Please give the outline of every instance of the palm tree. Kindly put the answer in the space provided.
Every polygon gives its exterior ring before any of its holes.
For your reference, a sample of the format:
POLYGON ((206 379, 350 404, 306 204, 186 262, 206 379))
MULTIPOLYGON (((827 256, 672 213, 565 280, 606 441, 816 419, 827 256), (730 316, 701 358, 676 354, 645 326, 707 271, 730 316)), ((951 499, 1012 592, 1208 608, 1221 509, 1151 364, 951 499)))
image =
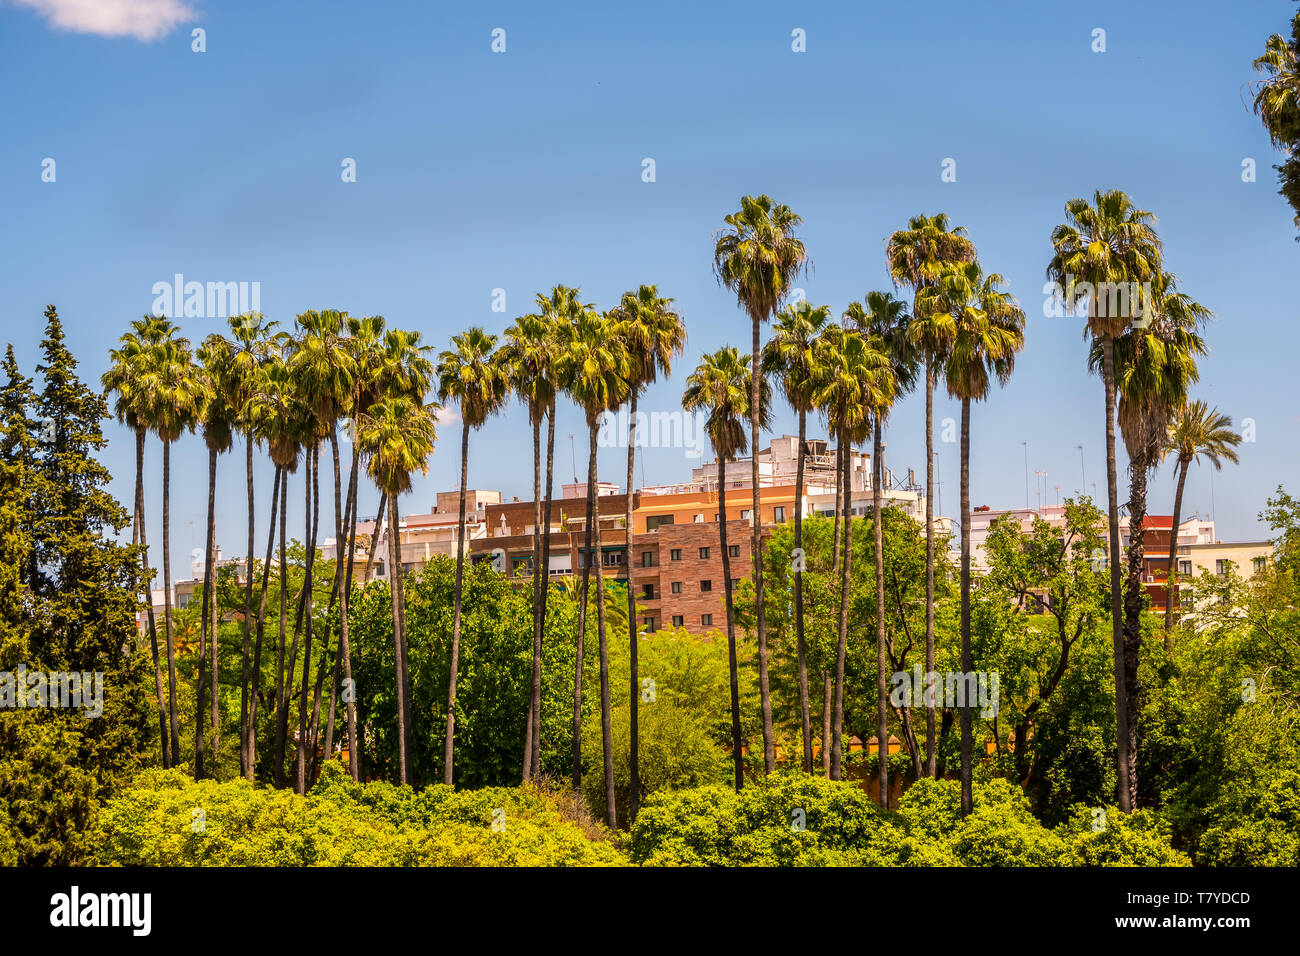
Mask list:
POLYGON ((357 439, 368 458, 367 473, 386 494, 389 511, 389 548, 388 561, 396 664, 399 772, 401 783, 414 785, 409 671, 405 627, 403 575, 397 529, 399 525, 398 496, 411 489, 413 472, 427 473, 427 462, 437 439, 433 413, 437 406, 424 404, 404 394, 382 399, 370 406, 359 422, 357 439))
POLYGON ((554 439, 555 367, 559 346, 557 334, 558 320, 552 312, 549 316, 549 298, 538 293, 539 314, 522 315, 505 333, 502 361, 510 378, 511 388, 525 403, 533 430, 534 488, 533 581, 533 648, 529 706, 526 722, 522 780, 526 783, 540 772, 540 723, 542 644, 547 596, 549 591, 550 473, 554 439), (547 476, 546 506, 543 512, 541 448, 540 429, 543 418, 548 419, 547 476))
MULTIPOLYGON (((268 454, 276 468, 278 501, 273 497, 271 513, 272 536, 277 515, 279 520, 279 625, 277 630, 273 759, 273 782, 276 787, 284 787, 284 750, 286 743, 290 686, 285 674, 287 634, 288 567, 287 554, 287 491, 289 474, 296 473, 308 425, 310 413, 302 399, 297 379, 289 370, 287 362, 290 346, 287 334, 282 331, 269 338, 266 358, 258 367, 242 416, 257 437, 267 445, 268 454)), ((261 684, 260 655, 263 637, 268 572, 264 567, 255 647, 248 731, 250 758, 255 763, 254 735, 261 684)), ((296 658, 296 644, 290 660, 296 658)), ((269 541, 267 553, 272 554, 269 541)))
POLYGON ((510 395, 508 371, 494 351, 497 339, 478 326, 451 339, 452 348, 441 353, 436 370, 439 400, 444 403, 454 400, 458 404, 462 423, 460 492, 458 513, 456 574, 443 773, 445 784, 453 784, 455 710, 459 655, 465 539, 468 451, 469 432, 483 425, 488 417, 503 407, 510 395))
POLYGON ((218 756, 220 726, 217 622, 215 550, 215 498, 218 455, 230 450, 233 443, 233 426, 238 406, 232 404, 229 388, 233 362, 233 353, 230 343, 217 332, 207 337, 197 351, 199 365, 197 371, 202 389, 200 419, 203 437, 208 451, 208 491, 202 608, 202 621, 197 678, 194 775, 197 780, 203 776, 205 752, 204 715, 204 696, 207 667, 204 656, 209 640, 211 644, 210 682, 211 696, 212 751, 214 762, 218 756))
POLYGON ((252 396, 258 370, 268 357, 268 334, 278 323, 267 323, 259 312, 229 317, 228 322, 232 336, 230 362, 226 369, 226 397, 234 413, 233 426, 244 434, 246 443, 247 547, 244 615, 242 625, 240 728, 240 771, 251 783, 254 778, 254 752, 249 720, 250 632, 253 611, 253 593, 255 530, 254 448, 259 439, 245 413, 252 396))
POLYGON ((770 774, 775 768, 775 748, 769 684, 762 566, 762 529, 758 459, 761 367, 760 324, 773 316, 788 294, 794 279, 808 268, 809 259, 803 242, 793 234, 802 221, 788 206, 775 204, 769 196, 742 196, 740 210, 725 217, 727 228, 715 236, 713 268, 719 282, 736 294, 738 303, 752 319, 752 367, 758 373, 752 377, 751 422, 752 546, 756 609, 756 626, 764 750, 764 771, 770 774))
POLYGON ((896 389, 895 379, 881 341, 840 325, 831 325, 823 334, 812 366, 819 370, 813 384, 812 403, 824 412, 829 430, 837 439, 841 472, 838 486, 842 497, 836 508, 844 514, 843 552, 838 565, 841 589, 831 742, 831 779, 842 779, 842 738, 852 545, 852 495, 850 467, 853 446, 869 436, 875 410, 892 404, 896 389))
POLYGON ((887 403, 873 407, 873 474, 872 478, 877 632, 878 778, 880 806, 887 809, 889 793, 888 770, 888 739, 889 675, 885 628, 882 499, 882 487, 885 480, 883 461, 883 435, 884 423, 895 400, 915 387, 918 368, 918 355, 908 336, 910 319, 907 304, 884 292, 872 291, 865 298, 865 305, 851 302, 844 316, 845 323, 856 327, 871 337, 888 357, 895 384, 895 391, 887 403))
POLYGON ((629 432, 628 436, 625 534, 627 565, 630 690, 630 769, 629 826, 639 811, 640 788, 638 726, 638 710, 640 694, 638 660, 638 635, 632 573, 634 495, 633 491, 636 436, 637 404, 640 391, 655 381, 659 372, 669 376, 673 357, 684 353, 687 332, 679 314, 671 307, 672 299, 659 296, 656 285, 642 285, 635 291, 626 292, 611 314, 618 323, 618 331, 628 355, 629 432))
POLYGON ((1136 208, 1127 195, 1119 190, 1095 191, 1093 204, 1079 197, 1065 204, 1067 221, 1054 228, 1051 237, 1054 253, 1046 274, 1061 289, 1073 289, 1077 284, 1088 283, 1088 333, 1102 345, 1101 367, 1105 400, 1105 436, 1107 467, 1108 534, 1117 726, 1118 804, 1123 813, 1131 810, 1129 778, 1131 729, 1127 725, 1125 659, 1122 623, 1119 520, 1115 442, 1115 381, 1114 343, 1133 318, 1123 309, 1111 310, 1109 298, 1099 292, 1117 288, 1116 284, 1146 282, 1160 269, 1161 245, 1153 227, 1153 214, 1136 208))
MULTIPOLYGON (((586 606, 588 573, 594 561, 596 579, 602 731, 607 823, 611 828, 617 826, 615 806, 610 705, 601 540, 596 502, 598 430, 602 414, 612 411, 628 399, 629 357, 616 320, 583 306, 575 315, 559 360, 559 376, 564 388, 585 412, 589 435, 589 456, 587 481, 586 558, 584 565, 583 603, 586 606)), ((574 790, 580 790, 581 697, 580 674, 583 664, 581 643, 585 617, 580 615, 577 667, 579 674, 575 692, 574 721, 574 790)))
POLYGON ((1194 400, 1184 404, 1177 412, 1168 426, 1164 445, 1160 452, 1161 459, 1170 454, 1176 454, 1177 480, 1169 551, 1165 619, 1165 646, 1170 647, 1174 610, 1177 604, 1176 562, 1177 558, 1177 535, 1181 517, 1184 487, 1190 465, 1204 458, 1220 471, 1224 460, 1236 464, 1239 460, 1235 449, 1242 439, 1240 434, 1233 430, 1230 418, 1211 408, 1203 400, 1194 400))
MULTIPOLYGON (((729 659, 734 785, 738 791, 743 785, 743 749, 740 720, 737 651, 734 627, 732 579, 728 538, 725 471, 727 463, 747 450, 744 422, 750 418, 749 404, 752 399, 752 357, 747 355, 742 357, 736 348, 728 346, 703 356, 695 371, 689 376, 682 401, 684 411, 707 411, 706 428, 716 455, 719 520, 719 541, 723 565, 724 600, 729 659)), ((767 428, 771 415, 771 389, 764 379, 760 384, 759 424, 767 428)))
POLYGON ((151 591, 152 576, 148 568, 148 549, 143 479, 145 445, 149 427, 148 404, 151 396, 142 382, 149 369, 151 349, 176 334, 176 326, 166 317, 148 315, 132 323, 132 330, 120 338, 121 347, 110 351, 111 366, 101 379, 105 392, 116 393, 115 412, 118 420, 132 429, 136 440, 136 465, 133 534, 133 543, 139 546, 142 565, 140 581, 144 582, 146 616, 154 667, 156 695, 159 711, 161 753, 164 769, 171 766, 168 733, 167 705, 164 699, 161 665, 151 591))
POLYGON ((172 610, 170 555, 170 447, 184 432, 192 431, 198 422, 205 390, 197 376, 189 339, 168 337, 152 344, 145 357, 146 367, 140 382, 141 392, 147 394, 142 411, 150 429, 158 435, 163 445, 162 563, 164 582, 164 618, 168 663, 171 766, 179 764, 179 726, 177 709, 175 655, 172 610))
POLYGON ((943 310, 952 316, 955 333, 945 367, 945 381, 950 397, 962 401, 961 424, 961 638, 963 671, 967 676, 961 710, 961 777, 963 817, 973 809, 972 786, 973 735, 969 683, 973 668, 970 627, 970 527, 969 482, 970 414, 972 401, 980 401, 988 396, 993 375, 1004 385, 1013 373, 1016 353, 1023 347, 1025 315, 1012 296, 1001 289, 1005 279, 998 273, 985 274, 976 261, 947 269, 923 298, 925 311, 943 310))
MULTIPOLYGON (((1118 419, 1129 460, 1130 479, 1128 569, 1124 599, 1125 693, 1128 708, 1130 801, 1137 800, 1137 728, 1140 686, 1136 675, 1142 638, 1140 622, 1144 593, 1142 579, 1148 474, 1158 462, 1173 415, 1186 402, 1190 385, 1199 380, 1196 359, 1208 350, 1197 331, 1213 314, 1177 289, 1174 276, 1158 272, 1144 301, 1144 322, 1133 325, 1115 340, 1115 369, 1118 398, 1118 419)), ((1095 370, 1101 360, 1100 349, 1094 344, 1090 363, 1095 370)))
MULTIPOLYGON (((924 366, 926 409, 926 515, 926 619, 925 648, 927 673, 935 669, 934 581, 935 561, 934 518, 934 486, 933 398, 937 368, 945 361, 952 336, 950 317, 944 313, 925 315, 918 302, 924 289, 931 287, 945 268, 974 260, 976 252, 963 227, 951 227, 947 216, 941 213, 933 216, 918 216, 910 219, 907 229, 894 232, 886 243, 886 256, 890 274, 895 283, 913 289, 912 321, 908 324, 910 341, 920 351, 924 366)), ((937 775, 936 718, 933 698, 926 697, 927 744, 926 773, 932 778, 937 775)))
POLYGON ((1300 12, 1293 17, 1291 39, 1276 33, 1268 38, 1264 54, 1254 60, 1253 67, 1265 77, 1252 84, 1255 94, 1253 105, 1254 113, 1261 117, 1273 146, 1287 152, 1287 158, 1281 166, 1275 167, 1280 173, 1281 193, 1296 211, 1295 222, 1300 226, 1300 157, 1296 154, 1300 145, 1300 12))
MULTIPOLYGON (((803 554, 803 496, 805 465, 807 413, 812 409, 811 384, 815 376, 813 361, 818 336, 831 320, 830 306, 815 307, 804 300, 783 308, 774 319, 772 336, 763 352, 763 375, 778 375, 786 399, 798 416, 798 443, 794 510, 795 516, 795 546, 799 554, 803 554)), ((813 765, 811 722, 804 622, 803 560, 795 565, 795 626, 804 772, 811 773, 813 765)))

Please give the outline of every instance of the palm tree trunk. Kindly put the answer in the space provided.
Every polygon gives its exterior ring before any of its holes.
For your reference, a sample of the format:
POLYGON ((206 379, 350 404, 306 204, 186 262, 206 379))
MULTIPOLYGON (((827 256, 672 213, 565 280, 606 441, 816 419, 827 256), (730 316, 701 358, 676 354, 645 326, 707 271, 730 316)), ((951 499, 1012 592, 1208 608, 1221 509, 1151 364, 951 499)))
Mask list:
MULTIPOLYGON (((539 611, 539 633, 544 639, 547 604, 550 590, 549 578, 550 534, 552 511, 552 496, 555 419, 555 404, 553 399, 548 410, 548 425, 544 519, 541 559, 544 573, 539 611)), ((540 712, 542 695, 541 670, 540 666, 534 676, 532 694, 533 727, 532 744, 532 770, 534 775, 541 774, 540 755, 541 718, 540 712)))
POLYGON ((248 507, 245 596, 245 605, 242 632, 240 720, 239 726, 240 740, 240 774, 251 779, 250 772, 251 763, 250 736, 248 732, 249 712, 250 642, 254 567, 255 533, 255 490, 253 470, 254 438, 251 430, 246 437, 246 479, 248 507))
POLYGON ((847 432, 842 432, 838 439, 843 451, 840 457, 842 462, 841 487, 844 528, 844 552, 839 565, 841 588, 836 664, 832 734, 831 779, 842 780, 842 739, 844 694, 852 539, 851 488, 848 471, 850 452, 847 432))
POLYGON ((163 440, 163 485, 162 534, 164 585, 164 615, 166 646, 168 663, 171 766, 179 765, 179 728, 177 708, 175 655, 172 619, 172 602, 170 556, 170 441, 163 440))
MULTIPOLYGON (((617 828, 612 748, 612 731, 605 608, 603 561, 596 567, 596 582, 599 672, 601 704, 602 744, 606 802, 606 821, 610 828, 617 828)), ((597 477, 596 457, 598 444, 598 428, 594 417, 589 424, 589 454, 588 487, 589 498, 594 499, 597 477)), ((600 533, 596 528, 596 552, 601 554, 600 533)))
POLYGON ((360 781, 359 757, 356 720, 355 687, 353 679, 350 653, 349 620, 350 597, 354 572, 358 500, 358 454, 354 442, 350 469, 348 503, 347 563, 340 607, 340 636, 346 687, 345 697, 349 755, 349 770, 354 781, 360 781))
POLYGON ((591 477, 592 463, 589 463, 589 473, 587 485, 587 503, 585 529, 585 558, 583 562, 581 592, 576 647, 575 680, 572 725, 572 768, 571 775, 573 790, 577 793, 581 792, 582 687, 584 664, 584 646, 591 566, 593 559, 593 527, 596 522, 595 484, 591 477))
POLYGON ((970 592, 971 576, 969 479, 970 399, 965 397, 962 401, 961 424, 960 507, 962 519, 961 532, 961 577, 960 590, 961 612, 961 648, 963 676, 963 695, 961 703, 961 810, 963 818, 973 810, 972 778, 973 738, 969 679, 973 669, 971 650, 970 607, 970 592))
POLYGON ((752 501, 751 519, 753 528, 751 550, 754 576, 756 628, 758 654, 760 699, 764 748, 764 773, 769 774, 775 770, 775 744, 769 682, 763 577, 761 502, 758 459, 760 432, 761 344, 759 321, 755 318, 752 323, 751 401, 750 405, 752 501))
MULTIPOLYGON (((358 460, 354 444, 352 467, 346 493, 341 488, 340 464, 337 435, 331 433, 331 447, 333 463, 336 527, 335 562, 336 566, 333 599, 336 595, 339 605, 339 643, 334 657, 330 704, 323 755, 327 760, 333 756, 337 702, 342 685, 340 681, 346 679, 348 691, 345 703, 349 718, 349 727, 354 727, 353 707, 355 698, 352 692, 350 652, 348 629, 348 605, 352 575, 351 561, 353 556, 351 531, 355 526, 355 486, 357 475, 358 460)), ((354 751, 349 749, 350 760, 354 751)))
POLYGON ((1128 813, 1131 809, 1129 772, 1130 764, 1129 746, 1128 709, 1126 700, 1125 657, 1121 595, 1120 544, 1115 436, 1114 338, 1108 335, 1102 338, 1105 403, 1105 434, 1107 471, 1108 535, 1114 671, 1117 725, 1117 799, 1120 811, 1128 813))
POLYGON ((367 555, 367 559, 363 573, 362 582, 364 584, 369 582, 381 532, 384 523, 387 504, 387 493, 382 490, 367 555))
POLYGON ((284 736, 282 715, 284 707, 285 654, 287 637, 287 567, 286 526, 288 471, 281 468, 282 477, 280 489, 279 564, 279 623, 277 653, 277 668, 275 692, 276 698, 276 710, 274 715, 275 731, 273 750, 273 783, 276 788, 284 788, 283 750, 284 736))
MULTIPOLYGON (((318 446, 314 443, 307 453, 309 461, 307 505, 305 516, 308 528, 304 575, 303 597, 305 637, 303 651, 303 664, 301 688, 299 698, 299 727, 297 751, 297 793, 305 796, 306 788, 308 749, 308 698, 312 665, 312 649, 314 636, 313 591, 313 578, 319 509, 318 456, 318 446)), ((315 745, 313 740, 310 747, 314 754, 315 745)))
POLYGON ((141 552, 142 572, 146 602, 146 618, 155 677, 155 687, 158 706, 161 754, 164 769, 171 766, 168 743, 167 714, 163 688, 161 663, 152 596, 152 579, 149 573, 148 549, 146 529, 146 516, 143 477, 146 434, 144 427, 136 427, 136 531, 141 552))
MULTIPOLYGON (((935 667, 934 575, 935 571, 934 510, 934 461, 933 416, 934 376, 932 357, 927 353, 925 360, 926 436, 926 504, 925 509, 926 531, 926 602, 925 645, 926 674, 934 673, 935 667)), ((926 720, 926 774, 931 778, 936 778, 936 723, 934 695, 928 695, 925 700, 926 720)))
POLYGON ((795 497, 795 544, 798 555, 794 573, 795 583, 795 622, 804 773, 811 773, 813 768, 812 741, 806 647, 804 625, 803 569, 806 559, 803 549, 802 529, 803 525, 802 509, 805 468, 806 411, 801 407, 798 414, 798 443, 795 497))
POLYGON ((261 656, 264 633, 264 624, 270 567, 273 556, 278 506, 281 501, 285 471, 276 466, 271 498, 272 503, 266 553, 261 576, 259 607, 253 661, 252 683, 247 724, 245 729, 247 762, 243 772, 250 783, 254 782, 256 762, 256 722, 258 703, 261 696, 261 656))
POLYGON ((821 758, 823 774, 827 779, 831 779, 831 749, 832 727, 832 678, 830 672, 822 671, 823 694, 822 717, 821 758))
POLYGON ((1184 487, 1190 462, 1180 457, 1178 464, 1179 472, 1176 490, 1169 547, 1168 569, 1166 583, 1166 602, 1164 628, 1165 632, 1164 638, 1166 651, 1172 651, 1172 631, 1174 623, 1174 610, 1178 598, 1177 583, 1177 537, 1181 518, 1184 487))
POLYGON ((840 563, 842 530, 840 505, 842 494, 842 482, 844 470, 844 450, 841 442, 837 439, 835 462, 834 502, 832 510, 834 527, 833 562, 833 575, 838 575, 840 563))
POLYGON ((638 636, 633 575, 633 522, 634 500, 633 490, 636 436, 637 395, 634 388, 630 396, 625 521, 625 540, 629 642, 630 708, 629 712, 630 732, 629 771, 630 775, 628 825, 634 821, 639 810, 640 789, 638 724, 639 688, 638 636))
POLYGON ((888 681, 885 626, 882 504, 881 486, 884 477, 881 462, 882 446, 882 423, 878 415, 874 424, 873 463, 873 494, 877 637, 878 650, 877 667, 878 723, 877 730, 879 803, 882 808, 889 809, 888 750, 888 681))
POLYGON ((535 407, 530 407, 532 422, 534 471, 534 515, 532 561, 533 579, 532 583, 533 597, 532 613, 533 635, 532 664, 526 720, 526 729, 522 759, 522 782, 527 785, 532 775, 532 744, 536 715, 533 704, 533 685, 540 683, 541 635, 540 627, 541 605, 544 599, 543 582, 544 569, 541 561, 542 519, 541 478, 540 415, 535 407))
POLYGON ((407 666, 408 662, 403 631, 403 613, 402 609, 400 547, 397 531, 399 525, 396 495, 388 495, 389 514, 388 555, 390 591, 394 629, 399 761, 399 778, 401 783, 409 785, 412 781, 410 770, 411 755, 408 751, 409 725, 407 666))
POLYGON ((724 596, 728 647, 732 743, 734 769, 734 786, 738 792, 743 786, 743 747, 741 730, 738 681, 738 663, 734 624, 732 579, 730 566, 725 485, 725 457, 721 454, 717 454, 718 480, 719 533, 724 579, 724 596))
POLYGON ((462 423, 460 490, 458 513, 456 575, 454 595, 452 640, 451 644, 448 701, 444 747, 443 782, 448 785, 453 784, 455 710, 461 625, 464 558, 465 515, 466 508, 468 445, 470 425, 462 423))
POLYGON ((1144 590, 1142 578, 1147 489, 1148 462, 1145 457, 1130 463, 1130 541, 1127 558, 1128 568, 1125 597, 1124 637, 1125 641, 1125 699, 1128 710, 1130 806, 1137 807, 1138 770, 1136 760, 1138 745, 1137 736, 1140 705, 1140 687, 1138 683, 1138 666, 1142 638, 1141 624, 1144 590))
MULTIPOLYGON (((195 753, 194 774, 196 780, 203 776, 205 753, 205 685, 207 681, 207 666, 206 657, 208 640, 215 642, 215 629, 212 625, 211 611, 215 605, 213 590, 214 581, 215 491, 217 463, 216 447, 208 446, 208 496, 206 518, 201 634, 196 689, 195 753)), ((214 665, 211 682, 215 698, 216 673, 214 665)))

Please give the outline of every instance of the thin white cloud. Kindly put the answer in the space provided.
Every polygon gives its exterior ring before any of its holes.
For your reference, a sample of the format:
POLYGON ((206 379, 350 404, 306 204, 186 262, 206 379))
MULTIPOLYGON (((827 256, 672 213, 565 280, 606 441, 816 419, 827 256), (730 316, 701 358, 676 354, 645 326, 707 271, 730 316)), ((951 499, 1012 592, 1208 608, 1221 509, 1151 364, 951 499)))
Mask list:
POLYGON ((435 420, 438 426, 451 426, 459 423, 461 419, 458 413, 453 407, 447 405, 443 405, 435 412, 435 420))
POLYGON ((11 0, 18 5, 35 11, 58 29, 109 37, 131 37, 147 42, 163 37, 179 24, 196 18, 197 13, 182 0, 11 0))

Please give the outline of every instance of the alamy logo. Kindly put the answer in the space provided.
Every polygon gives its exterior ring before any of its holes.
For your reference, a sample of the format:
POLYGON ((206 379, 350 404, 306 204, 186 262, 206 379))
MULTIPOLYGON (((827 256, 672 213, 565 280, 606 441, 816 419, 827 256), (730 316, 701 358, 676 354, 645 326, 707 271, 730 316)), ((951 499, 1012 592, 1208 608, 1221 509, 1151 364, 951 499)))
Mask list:
POLYGON ((130 927, 134 936, 148 936, 151 931, 151 893, 81 893, 78 886, 73 885, 69 893, 56 893, 51 898, 50 925, 56 927, 130 927))
MULTIPOLYGON (((707 417, 701 412, 689 413, 679 410, 646 412, 639 410, 636 415, 635 443, 638 448, 672 448, 685 449, 685 456, 692 459, 702 457, 705 445, 707 417)), ((630 417, 625 406, 616 413, 602 412, 596 441, 600 447, 627 448, 630 417)))
POLYGON ((151 311, 154 316, 197 318, 222 318, 261 311, 260 294, 260 282, 209 282, 185 281, 183 274, 176 273, 171 283, 161 281, 153 284, 151 292, 155 296, 151 311))
POLYGON ((103 714, 103 692, 104 674, 100 672, 28 672, 25 665, 19 665, 16 672, 0 671, 0 709, 27 708, 83 708, 85 719, 97 718, 103 714))
POLYGON ((902 671, 894 673, 891 678, 891 703, 896 707, 919 705, 952 707, 978 706, 983 719, 991 719, 998 714, 1000 677, 998 672, 923 672, 921 664, 916 664, 912 672, 902 671))

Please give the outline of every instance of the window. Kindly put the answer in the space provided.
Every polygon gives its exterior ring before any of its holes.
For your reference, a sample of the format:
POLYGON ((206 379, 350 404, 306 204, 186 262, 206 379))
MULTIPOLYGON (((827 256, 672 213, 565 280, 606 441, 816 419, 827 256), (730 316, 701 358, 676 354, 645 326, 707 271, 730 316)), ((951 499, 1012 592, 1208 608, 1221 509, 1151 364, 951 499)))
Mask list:
POLYGON ((658 557, 656 552, 652 551, 643 551, 641 554, 641 566, 646 568, 658 566, 658 557))
POLYGON ((706 614, 701 615, 701 622, 702 626, 711 626, 713 622, 713 618, 712 614, 706 614))
POLYGON ((647 633, 654 633, 656 630, 656 625, 654 617, 647 617, 642 620, 647 633))
POLYGON ((746 509, 741 511, 740 516, 740 520, 745 521, 750 521, 751 511, 746 509))
POLYGON ((781 523, 785 521, 785 510, 784 506, 776 506, 774 509, 774 522, 781 523))
POLYGON ((647 516, 647 532, 655 532, 659 526, 666 525, 672 525, 674 522, 674 515, 647 516))
POLYGON ((699 547, 699 559, 703 560, 707 560, 710 555, 710 547, 699 547))
POLYGON ((700 588, 701 592, 711 592, 712 585, 711 580, 700 580, 700 588))
POLYGON ((670 586, 672 594, 682 594, 682 582, 676 581, 672 582, 670 586))
POLYGON ((1253 573, 1259 573, 1265 570, 1266 564, 1266 557, 1261 556, 1252 559, 1253 573))
POLYGON ((740 556, 740 545, 728 545, 728 551, 729 557, 736 558, 740 556))
POLYGON ((643 599, 651 600, 656 599, 655 586, 651 583, 647 583, 642 586, 642 593, 641 595, 643 599))
POLYGON ((741 579, 732 579, 731 584, 733 591, 739 589, 741 583, 741 579))
POLYGON ((682 627, 684 624, 684 617, 681 615, 673 615, 672 618, 672 625, 675 627, 682 627))
POLYGON ((1192 573, 1192 562, 1189 560, 1180 560, 1178 563, 1178 574, 1186 576, 1190 576, 1192 573))
POLYGON ((1222 559, 1218 559, 1216 562, 1216 574, 1222 577, 1226 577, 1228 573, 1228 569, 1229 561, 1222 559))
POLYGON ((625 556, 623 551, 604 551, 602 554, 602 562, 604 567, 619 567, 623 566, 625 556))
POLYGON ((704 514, 698 513, 694 515, 693 523, 703 523, 705 519, 704 514))
POLYGON ((680 561, 682 558, 682 554, 681 549, 671 549, 670 554, 670 561, 680 561))

